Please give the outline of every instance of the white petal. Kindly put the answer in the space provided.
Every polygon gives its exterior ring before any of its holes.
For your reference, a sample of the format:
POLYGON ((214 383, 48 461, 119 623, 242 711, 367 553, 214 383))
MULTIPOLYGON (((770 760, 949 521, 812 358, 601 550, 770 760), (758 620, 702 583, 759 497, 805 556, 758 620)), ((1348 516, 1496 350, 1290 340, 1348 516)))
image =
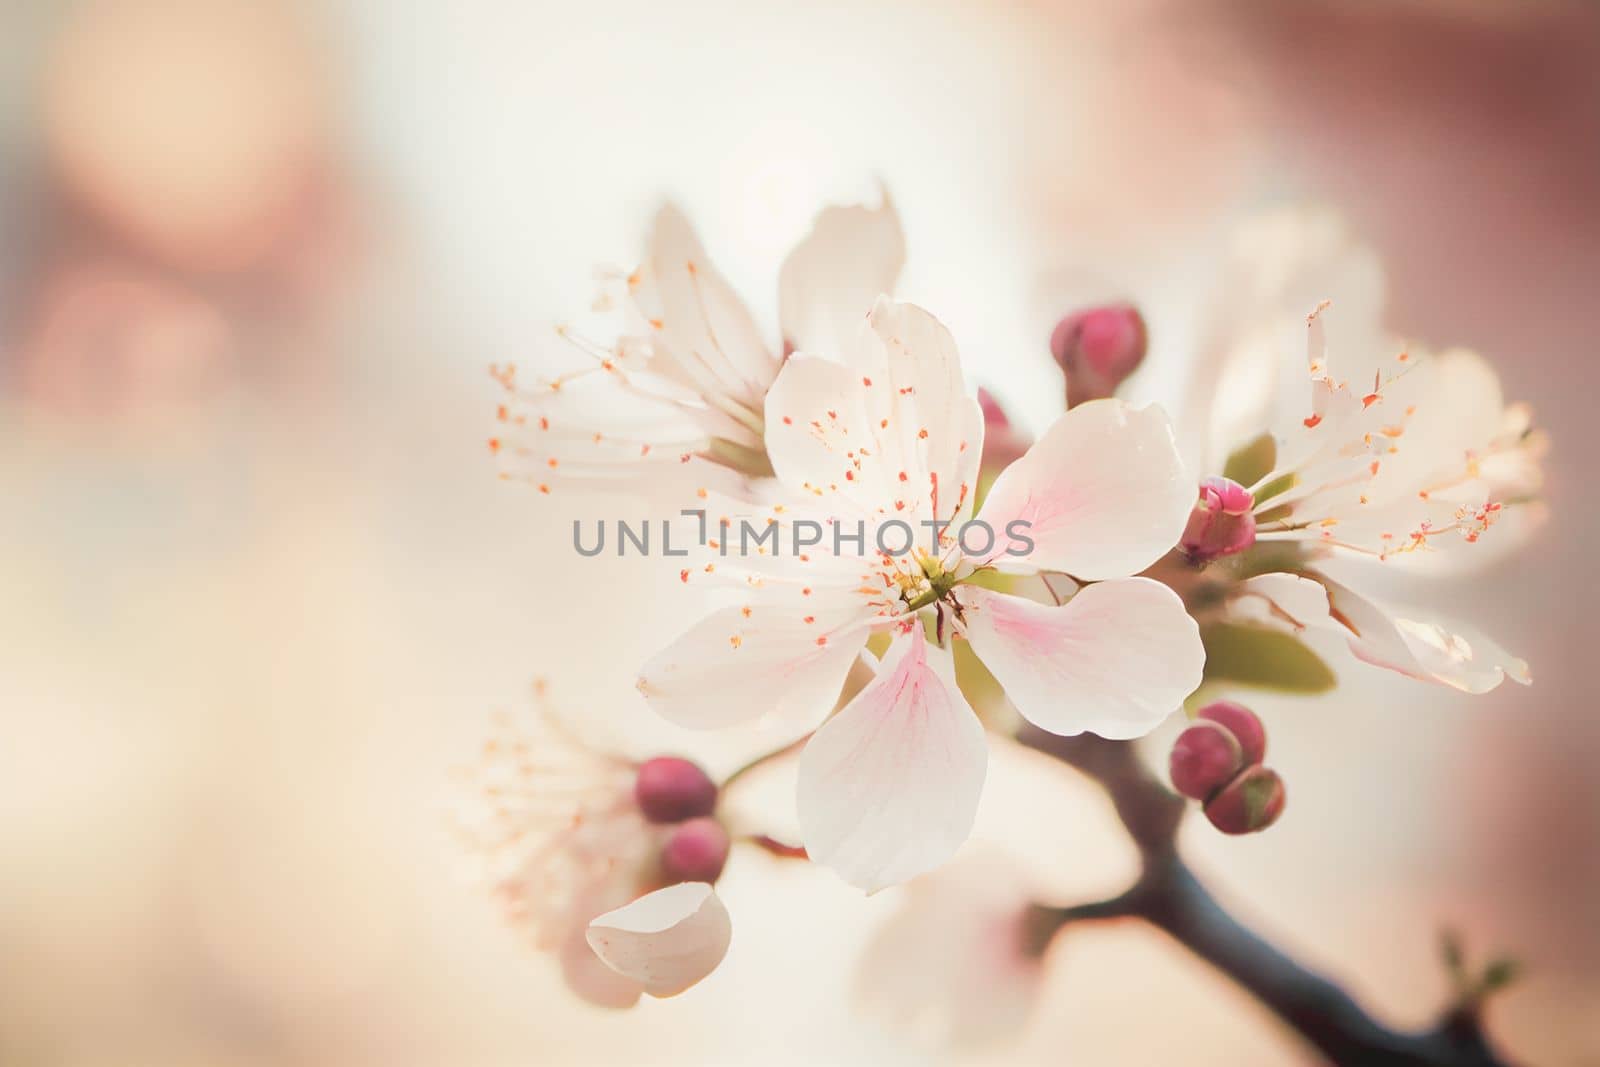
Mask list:
POLYGON ((797 350, 838 359, 879 295, 891 293, 905 260, 904 236, 898 216, 886 192, 880 208, 832 206, 819 213, 808 236, 786 259, 780 275, 780 319, 784 338, 797 350))
POLYGON ((1041 729, 1065 736, 1090 731, 1113 740, 1143 736, 1168 716, 1200 684, 1205 655, 1196 624, 1172 590, 1150 579, 1130 578, 1088 585, 1059 608, 975 587, 965 594, 965 633, 973 649, 1001 685, 1018 712, 1041 729))
MULTIPOLYGON (((1413 349, 1410 354, 1413 366, 1386 389, 1384 402, 1398 412, 1408 412, 1402 435, 1395 439, 1393 452, 1384 456, 1382 467, 1368 488, 1373 498, 1386 493, 1413 494, 1420 489, 1432 489, 1441 482, 1458 476, 1478 456, 1487 453, 1503 427, 1505 411, 1498 375, 1485 359, 1473 352, 1459 349, 1432 354, 1413 349)), ((1521 486, 1515 490, 1520 495, 1538 486, 1521 486)))
POLYGON ((618 973, 641 984, 645 992, 656 997, 670 997, 683 992, 711 973, 724 958, 731 939, 731 923, 728 912, 710 885, 701 881, 674 885, 648 894, 623 907, 597 917, 588 925, 587 940, 597 957, 618 973))
POLYGON ((835 870, 846 882, 872 892, 931 870, 952 857, 970 833, 986 772, 988 747, 982 726, 955 683, 949 652, 928 646, 919 625, 896 638, 874 679, 855 699, 819 729, 803 752, 799 763, 798 811, 803 841, 811 859, 835 870))
POLYGON ((764 714, 808 716, 815 722, 835 704, 851 664, 866 641, 866 629, 851 624, 829 625, 829 618, 807 624, 796 610, 761 605, 748 608, 729 607, 710 614, 649 661, 641 671, 637 686, 655 711, 671 722, 693 729, 719 728, 758 718, 764 714))
POLYGON ((613 970, 599 959, 588 943, 585 927, 581 924, 573 928, 571 935, 561 947, 559 957, 565 983, 572 992, 587 1002, 600 1007, 615 1009, 629 1009, 637 1002, 644 989, 640 983, 613 970))
POLYGON ((653 227, 648 256, 633 282, 633 300, 651 330, 651 340, 658 350, 651 368, 679 379, 707 398, 723 397, 739 403, 753 413, 760 411, 762 396, 776 374, 780 363, 766 350, 753 317, 729 285, 713 267, 687 219, 675 207, 667 206, 658 213, 653 227))
POLYGON ((889 515, 914 524, 935 516, 947 520, 971 504, 982 447, 983 417, 975 397, 966 392, 957 351, 949 333, 933 316, 917 307, 880 300, 853 340, 848 365, 800 354, 790 359, 768 394, 765 411, 767 449, 778 479, 792 491, 849 516, 889 515))
MULTIPOLYGON (((896 442, 877 425, 883 419, 860 370, 830 360, 800 354, 790 357, 767 396, 765 444, 778 481, 802 498, 816 498, 819 506, 834 508, 850 515, 871 513, 888 493, 887 466, 899 463, 890 453, 896 442)), ((922 483, 907 486, 906 495, 922 488, 922 483)))
POLYGON ((1498 687, 1507 677, 1522 684, 1532 684, 1528 663, 1512 655, 1486 636, 1456 623, 1447 628, 1430 620, 1411 618, 1380 605, 1342 585, 1323 578, 1339 630, 1347 636, 1351 653, 1365 662, 1423 680, 1432 681, 1478 695, 1498 687))
POLYGON ((890 406, 890 429, 898 428, 903 470, 922 472, 937 483, 929 487, 938 497, 933 514, 944 520, 970 508, 982 452, 984 423, 981 406, 966 385, 958 349, 950 332, 936 317, 916 305, 880 299, 868 320, 882 347, 894 388, 887 396, 890 406))
POLYGON ((1331 350, 1340 354, 1341 374, 1356 382, 1370 380, 1375 360, 1394 355, 1380 326, 1385 286, 1381 263, 1372 249, 1359 242, 1338 215, 1320 207, 1292 206, 1263 213, 1243 223, 1232 236, 1231 247, 1197 325, 1199 352, 1190 372, 1186 403, 1181 412, 1187 445, 1203 432, 1207 471, 1219 470, 1230 449, 1240 446, 1273 422, 1273 413, 1297 412, 1304 406, 1304 371, 1300 356, 1304 349, 1305 316, 1323 300, 1330 300, 1337 315, 1330 325, 1331 350))
POLYGON ((1309 628, 1324 626, 1329 620, 1329 603, 1327 591, 1321 583, 1313 579, 1293 574, 1276 572, 1253 577, 1239 583, 1231 595, 1230 615, 1241 620, 1264 624, 1293 633, 1299 633, 1309 628))
POLYGON ((1120 577, 1143 570, 1176 544, 1196 499, 1196 482, 1189 476, 1176 449, 1169 420, 1158 406, 1136 409, 1114 399, 1085 403, 1064 414, 1021 459, 1001 473, 978 516, 997 532, 999 549, 994 563, 1008 570, 1059 570, 1084 579, 1120 577), (1006 534, 1011 523, 1024 522, 1034 547, 1024 555, 1005 555, 1026 546, 1006 534))

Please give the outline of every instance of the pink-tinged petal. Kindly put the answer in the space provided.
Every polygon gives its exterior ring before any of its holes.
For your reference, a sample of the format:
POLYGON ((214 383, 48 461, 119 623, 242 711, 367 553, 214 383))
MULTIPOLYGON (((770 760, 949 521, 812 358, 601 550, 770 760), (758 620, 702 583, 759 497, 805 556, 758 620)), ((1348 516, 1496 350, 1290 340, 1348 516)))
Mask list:
POLYGON ((1188 474, 1174 444, 1171 424, 1160 407, 1133 408, 1115 399, 1087 402, 1062 415, 1022 458, 1003 471, 992 488, 979 517, 997 533, 996 565, 1008 570, 1055 570, 1086 579, 1121 577, 1143 570, 1179 542, 1196 498, 1196 482, 1188 474), (1021 536, 1014 535, 1013 523, 1021 523, 1021 536), (1029 551, 1023 538, 1033 541, 1029 551))
POLYGON ((819 720, 835 703, 850 667, 865 642, 867 630, 848 621, 800 615, 799 611, 759 604, 749 608, 729 607, 710 614, 649 661, 642 669, 636 686, 656 712, 675 724, 694 729, 719 729, 768 714, 819 720))
POLYGON ((1324 578, 1333 617, 1341 633, 1347 636, 1351 653, 1365 662, 1427 681, 1432 681, 1477 695, 1497 688, 1507 677, 1525 686, 1533 681, 1527 662, 1512 655, 1488 637, 1472 629, 1455 624, 1448 628, 1429 620, 1411 618, 1380 605, 1342 585, 1324 578))
POLYGON ((1205 657, 1197 626, 1173 590, 1150 579, 1134 578, 1101 582, 1085 587, 1063 606, 1051 606, 974 587, 964 594, 966 635, 974 651, 996 678, 1019 713, 1040 728, 1064 736, 1088 731, 1113 740, 1144 736, 1170 714, 1200 684, 1205 657))
POLYGON ((798 812, 804 845, 812 859, 835 870, 849 884, 873 892, 933 869, 951 858, 969 836, 986 773, 988 748, 982 726, 955 683, 949 652, 928 646, 919 626, 896 637, 873 682, 814 735, 801 755, 798 773, 798 812))
POLYGON ((746 307, 714 267, 685 216, 671 205, 662 208, 655 218, 647 258, 630 281, 633 300, 650 333, 655 352, 652 369, 678 379, 703 396, 727 398, 759 413, 762 396, 780 366, 778 360, 767 351, 755 322, 746 307))
POLYGON ((571 935, 561 947, 559 957, 563 978, 569 989, 588 1003, 601 1007, 619 1010, 629 1008, 636 1004, 643 992, 643 987, 640 983, 613 970, 598 958, 588 942, 584 925, 573 927, 571 935))
POLYGON ((798 351, 839 359, 880 294, 891 293, 905 260, 905 239, 897 212, 886 192, 881 207, 832 206, 819 213, 807 238, 787 257, 780 274, 780 320, 784 339, 798 351))
POLYGON ((625 906, 595 918, 588 926, 587 940, 597 957, 620 975, 639 983, 647 994, 660 998, 678 995, 709 975, 724 958, 731 940, 731 922, 727 910, 709 883, 686 882, 652 892, 625 906))

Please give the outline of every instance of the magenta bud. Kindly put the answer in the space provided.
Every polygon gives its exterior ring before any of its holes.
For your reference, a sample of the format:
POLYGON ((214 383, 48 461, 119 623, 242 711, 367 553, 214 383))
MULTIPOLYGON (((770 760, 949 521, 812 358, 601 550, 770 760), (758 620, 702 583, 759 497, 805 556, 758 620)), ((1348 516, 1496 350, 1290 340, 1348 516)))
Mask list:
POLYGON ((999 401, 985 388, 980 387, 977 391, 979 404, 984 418, 986 431, 1005 430, 1009 429, 1011 425, 1010 421, 999 401))
POLYGON ((695 881, 712 883, 719 879, 728 858, 731 842, 727 831, 716 819, 709 817, 697 817, 689 820, 673 829, 663 848, 661 856, 661 870, 670 883, 695 881))
POLYGON ((1242 705, 1229 701, 1216 701, 1198 710, 1197 719, 1216 723, 1227 729, 1239 744, 1245 766, 1262 763, 1266 752, 1267 742, 1264 725, 1256 714, 1242 705))
POLYGON ((634 793, 637 804, 647 819, 657 823, 673 823, 710 814, 715 810, 718 788, 700 767, 691 761, 676 757, 655 757, 640 765, 635 781, 634 793))
POLYGON ((1120 385, 1139 368, 1147 349, 1147 330, 1142 316, 1132 305, 1115 304, 1078 311, 1062 319, 1053 330, 1050 342, 1052 355, 1066 376, 1068 406, 1112 396, 1120 385))
POLYGON ((1255 543, 1256 531, 1253 495, 1238 483, 1224 477, 1212 476, 1201 481, 1198 499, 1180 540, 1180 548, 1192 563, 1203 564, 1247 549, 1255 543))
POLYGON ((1283 811, 1286 801, 1285 787, 1278 773, 1261 765, 1247 768, 1206 804, 1204 810, 1207 817, 1216 828, 1225 834, 1238 835, 1261 831, 1275 823, 1283 811))
POLYGON ((1172 783, 1177 793, 1204 802, 1224 787, 1246 765, 1239 741, 1230 730, 1216 722, 1198 721, 1186 728, 1176 740, 1169 759, 1169 770, 1172 783))

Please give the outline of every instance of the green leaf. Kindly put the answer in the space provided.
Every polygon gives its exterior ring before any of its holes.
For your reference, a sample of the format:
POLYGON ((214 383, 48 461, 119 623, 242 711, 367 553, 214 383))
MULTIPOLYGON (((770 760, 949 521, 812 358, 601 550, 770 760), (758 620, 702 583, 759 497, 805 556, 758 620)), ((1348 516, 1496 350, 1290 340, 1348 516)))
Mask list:
POLYGON ((1521 967, 1517 960, 1507 957, 1501 957, 1492 961, 1487 965, 1480 983, 1481 992, 1486 995, 1502 989, 1513 982, 1520 975, 1521 967))
POLYGON ((1183 711, 1190 720, 1197 718, 1199 710, 1219 698, 1217 688, 1208 682, 1204 682, 1184 700, 1183 711))
POLYGON ((1223 476, 1247 487, 1253 485, 1272 471, 1276 460, 1275 440, 1270 433, 1264 433, 1230 454, 1224 465, 1223 476))
POLYGON ((1225 683, 1303 694, 1321 693, 1332 689, 1337 682, 1334 673, 1318 655, 1296 637, 1286 632, 1255 625, 1219 622, 1203 626, 1201 633, 1207 655, 1204 676, 1206 682, 1225 683))

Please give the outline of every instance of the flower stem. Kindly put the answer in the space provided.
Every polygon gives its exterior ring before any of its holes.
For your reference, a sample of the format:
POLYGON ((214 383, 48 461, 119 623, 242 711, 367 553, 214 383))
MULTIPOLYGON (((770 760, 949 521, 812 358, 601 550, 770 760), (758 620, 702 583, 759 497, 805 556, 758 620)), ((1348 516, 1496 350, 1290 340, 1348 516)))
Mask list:
POLYGON ((1025 725, 1016 738, 1022 743, 1074 767, 1104 787, 1142 857, 1142 875, 1128 891, 1107 900, 1047 910, 1057 929, 1082 921, 1138 919, 1158 928, 1238 984, 1331 1063, 1343 1067, 1509 1067, 1488 1044, 1476 1004, 1455 1007, 1434 1027, 1417 1032, 1395 1031, 1372 1017, 1340 985, 1300 964, 1226 911, 1191 871, 1178 853, 1175 835, 1187 806, 1144 767, 1131 743, 1105 740, 1096 736, 1058 737, 1025 725))

